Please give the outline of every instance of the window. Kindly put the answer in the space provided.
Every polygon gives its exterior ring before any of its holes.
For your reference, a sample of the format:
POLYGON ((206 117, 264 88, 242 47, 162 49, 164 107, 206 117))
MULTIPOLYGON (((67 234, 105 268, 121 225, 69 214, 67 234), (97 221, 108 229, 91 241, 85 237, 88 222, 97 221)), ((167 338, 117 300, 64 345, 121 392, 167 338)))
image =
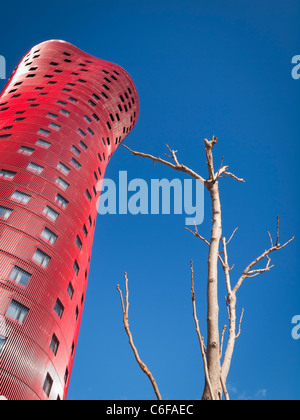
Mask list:
POLYGON ((80 141, 79 144, 84 150, 87 150, 88 148, 88 146, 82 141, 80 141))
POLYGON ((61 127, 60 125, 53 122, 52 121, 49 125, 49 127, 54 129, 58 131, 62 128, 61 127))
POLYGON ((79 309, 77 305, 75 312, 75 316, 76 320, 78 320, 79 314, 79 309))
POLYGON ((19 150, 19 152, 27 155, 31 155, 35 150, 35 149, 24 146, 21 146, 19 150))
POLYGON ((49 136, 51 133, 51 131, 47 130, 41 128, 41 129, 38 130, 38 134, 43 134, 41 135, 49 136))
POLYGON ((83 245, 81 240, 79 236, 77 234, 77 238, 76 236, 75 242, 76 244, 80 251, 82 249, 82 245, 83 245))
POLYGON ((65 110, 66 109, 62 109, 61 108, 60 113, 66 116, 69 116, 70 114, 70 112, 65 110))
POLYGON ((67 103, 62 101, 58 101, 57 104, 64 106, 68 105, 67 104, 67 103))
POLYGON ((88 235, 88 231, 86 226, 84 223, 83 230, 85 237, 89 236, 88 235))
POLYGON ((78 131, 78 135, 79 133, 82 137, 86 137, 86 133, 81 129, 78 129, 77 133, 78 131))
POLYGON ((101 119, 96 115, 98 114, 93 113, 95 114, 92 114, 92 116, 97 122, 101 119))
POLYGON ((64 312, 64 307, 62 303, 58 298, 54 307, 55 314, 56 313, 59 317, 61 320, 64 312))
POLYGON ((20 203, 27 204, 29 201, 31 197, 30 195, 23 193, 19 191, 15 191, 12 196, 11 198, 19 202, 20 203))
POLYGON ((59 215, 59 213, 58 213, 50 207, 48 205, 43 212, 44 214, 54 221, 56 221, 59 215))
POLYGON ((53 380, 49 374, 48 372, 44 383, 43 388, 44 391, 47 396, 48 397, 49 397, 52 389, 53 384, 53 380))
POLYGON ((52 244, 56 244, 55 243, 58 237, 56 234, 46 227, 45 228, 41 235, 45 240, 52 244))
POLYGON ((69 371, 67 367, 66 369, 65 376, 64 377, 64 381, 66 385, 68 380, 69 375, 69 371))
POLYGON ((10 215, 11 215, 12 211, 12 210, 2 206, 0 206, 0 218, 6 220, 7 220, 10 215))
POLYGON ((84 118, 88 123, 91 123, 92 121, 89 117, 85 115, 84 118))
POLYGON ((47 117, 55 119, 59 116, 58 115, 50 112, 50 113, 47 114, 47 117))
POLYGON ((68 183, 60 177, 56 180, 56 183, 61 186, 64 190, 67 190, 69 188, 70 184, 68 183))
POLYGON ((77 169, 80 169, 81 168, 81 164, 75 159, 73 158, 72 157, 71 162, 77 169))
POLYGON ((7 139, 11 137, 11 134, 7 134, 3 135, 0 135, 0 139, 7 139))
POLYGON ((39 249, 37 249, 33 257, 33 260, 38 263, 42 265, 42 266, 46 268, 49 264, 51 259, 51 257, 49 256, 41 250, 39 249))
POLYGON ((0 177, 2 177, 6 179, 13 179, 16 174, 16 172, 11 171, 3 169, 0 172, 0 177))
POLYGON ((88 101, 88 102, 91 106, 96 107, 96 103, 91 100, 88 101))
POLYGON ((93 137, 95 134, 88 126, 87 130, 93 137))
POLYGON ((79 269, 80 271, 79 265, 77 261, 76 259, 73 265, 73 268, 77 276, 79 273, 79 269))
POLYGON ((72 97, 70 97, 67 99, 71 102, 76 103, 78 102, 78 100, 72 97))
POLYGON ((63 208, 66 208, 68 206, 69 202, 69 201, 64 198, 64 197, 59 194, 58 193, 55 199, 63 208))
POLYGON ((38 139, 36 143, 37 144, 45 148, 49 148, 51 145, 51 143, 41 139, 38 139))
POLYGON ((7 339, 7 338, 1 335, 0 336, 0 356, 4 348, 5 343, 7 339))
POLYGON ((58 339, 55 334, 53 334, 50 344, 50 348, 55 356, 57 355, 58 350, 60 343, 58 339))
POLYGON ((31 277, 31 274, 29 273, 17 266, 15 266, 12 271, 10 275, 9 274, 9 279, 14 281, 26 287, 31 277))
POLYGON ((73 286, 70 282, 67 289, 67 292, 71 300, 73 299, 74 291, 74 290, 73 286))
POLYGON ((59 169, 67 175, 68 173, 69 175, 70 169, 68 167, 61 162, 60 162, 57 167, 59 168, 57 169, 59 169))
POLYGON ((92 199, 92 197, 89 191, 87 190, 86 190, 85 194, 89 201, 93 200, 92 199))
POLYGON ((21 323, 22 324, 24 323, 29 312, 29 309, 24 306, 18 302, 14 300, 12 300, 7 310, 6 315, 7 316, 21 323))
POLYGON ((29 169, 35 172, 40 173, 44 170, 44 167, 35 163, 32 162, 31 161, 27 167, 29 169))
POLYGON ((72 151, 79 156, 81 153, 81 152, 77 147, 73 145, 71 148, 72 151))

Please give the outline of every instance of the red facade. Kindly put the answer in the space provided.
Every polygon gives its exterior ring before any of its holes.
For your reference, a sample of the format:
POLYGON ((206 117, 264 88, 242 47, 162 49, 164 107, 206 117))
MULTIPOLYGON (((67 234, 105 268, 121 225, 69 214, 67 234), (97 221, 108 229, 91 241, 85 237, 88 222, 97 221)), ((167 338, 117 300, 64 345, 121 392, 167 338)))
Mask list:
POLYGON ((91 57, 70 44, 62 41, 48 41, 35 47, 23 58, 0 96, 0 394, 11 400, 54 400, 66 398, 76 347, 85 297, 101 182, 108 162, 116 149, 132 129, 137 121, 139 109, 138 95, 134 83, 128 74, 117 65, 91 57))

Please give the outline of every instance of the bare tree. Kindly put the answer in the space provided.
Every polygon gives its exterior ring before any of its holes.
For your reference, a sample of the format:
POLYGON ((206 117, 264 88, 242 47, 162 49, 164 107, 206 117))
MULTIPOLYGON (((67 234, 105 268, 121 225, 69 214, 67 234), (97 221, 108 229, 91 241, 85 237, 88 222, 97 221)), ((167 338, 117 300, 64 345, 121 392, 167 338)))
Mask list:
MULTIPOLYGON (((222 234, 222 218, 219 185, 220 178, 231 178, 239 182, 246 182, 229 171, 229 167, 223 165, 224 158, 222 158, 219 169, 215 170, 213 155, 213 150, 218 141, 215 136, 210 140, 205 139, 205 147, 207 162, 208 178, 203 177, 188 167, 178 162, 177 152, 166 145, 171 155, 164 155, 172 161, 135 151, 124 145, 133 155, 148 159, 165 165, 173 169, 187 174, 203 184, 210 194, 212 207, 212 223, 211 236, 209 241, 200 235, 196 225, 194 231, 187 229, 197 238, 204 242, 208 247, 207 297, 207 338, 206 347, 202 338, 196 311, 196 303, 194 285, 194 278, 193 261, 191 266, 193 314, 204 366, 205 378, 205 385, 202 400, 221 400, 224 394, 226 401, 229 397, 226 385, 236 342, 241 333, 241 326, 244 313, 243 309, 238 325, 236 312, 237 298, 237 293, 246 279, 255 277, 273 269, 270 256, 273 252, 281 250, 294 240, 294 237, 282 245, 279 241, 279 218, 277 218, 277 233, 275 242, 269 232, 270 246, 245 268, 235 285, 232 284, 231 275, 232 267, 230 268, 227 248, 238 229, 235 229, 228 241, 222 234), (218 267, 221 262, 225 278, 227 293, 226 301, 229 321, 228 338, 224 356, 223 351, 227 326, 225 325, 221 334, 219 327, 219 304, 218 300, 219 282, 218 267), (258 263, 266 259, 266 265, 262 268, 257 268, 258 263), (222 250, 219 248, 222 243, 222 250)), ((130 338, 129 328, 126 327, 126 311, 122 302, 125 328, 130 338)), ((145 371, 138 359, 139 366, 145 371)), ((134 353, 136 353, 131 342, 134 353)), ((150 374, 149 378, 153 384, 150 374)))

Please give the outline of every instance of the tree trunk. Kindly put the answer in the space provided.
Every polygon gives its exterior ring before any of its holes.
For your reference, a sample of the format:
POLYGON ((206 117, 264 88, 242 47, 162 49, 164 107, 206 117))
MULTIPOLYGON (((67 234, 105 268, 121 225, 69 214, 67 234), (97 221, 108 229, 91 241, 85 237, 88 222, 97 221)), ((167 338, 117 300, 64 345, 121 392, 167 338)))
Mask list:
MULTIPOLYGON (((208 273, 207 296, 207 332, 208 336, 207 347, 207 359, 209 375, 214 395, 214 399, 218 400, 222 398, 222 391, 220 379, 221 366, 220 363, 220 348, 219 325, 218 285, 218 265, 219 247, 222 234, 221 209, 218 181, 215 181, 209 190, 210 192, 212 203, 212 215, 213 215, 211 236, 208 260, 208 273)), ((211 400, 211 394, 206 382, 204 393, 202 398, 205 400, 211 400)))

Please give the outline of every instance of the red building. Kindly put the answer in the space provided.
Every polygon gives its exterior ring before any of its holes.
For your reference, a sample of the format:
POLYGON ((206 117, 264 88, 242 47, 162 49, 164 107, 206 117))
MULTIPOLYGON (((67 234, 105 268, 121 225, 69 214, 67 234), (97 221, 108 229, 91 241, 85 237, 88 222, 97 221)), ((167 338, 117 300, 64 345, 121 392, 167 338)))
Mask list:
POLYGON ((137 90, 130 76, 119 66, 90 56, 68 43, 61 41, 48 41, 33 48, 22 60, 15 70, 0 97, 0 394, 10 400, 54 400, 66 398, 79 331, 85 297, 101 183, 106 167, 113 153, 135 125, 138 117, 139 105, 137 90))

